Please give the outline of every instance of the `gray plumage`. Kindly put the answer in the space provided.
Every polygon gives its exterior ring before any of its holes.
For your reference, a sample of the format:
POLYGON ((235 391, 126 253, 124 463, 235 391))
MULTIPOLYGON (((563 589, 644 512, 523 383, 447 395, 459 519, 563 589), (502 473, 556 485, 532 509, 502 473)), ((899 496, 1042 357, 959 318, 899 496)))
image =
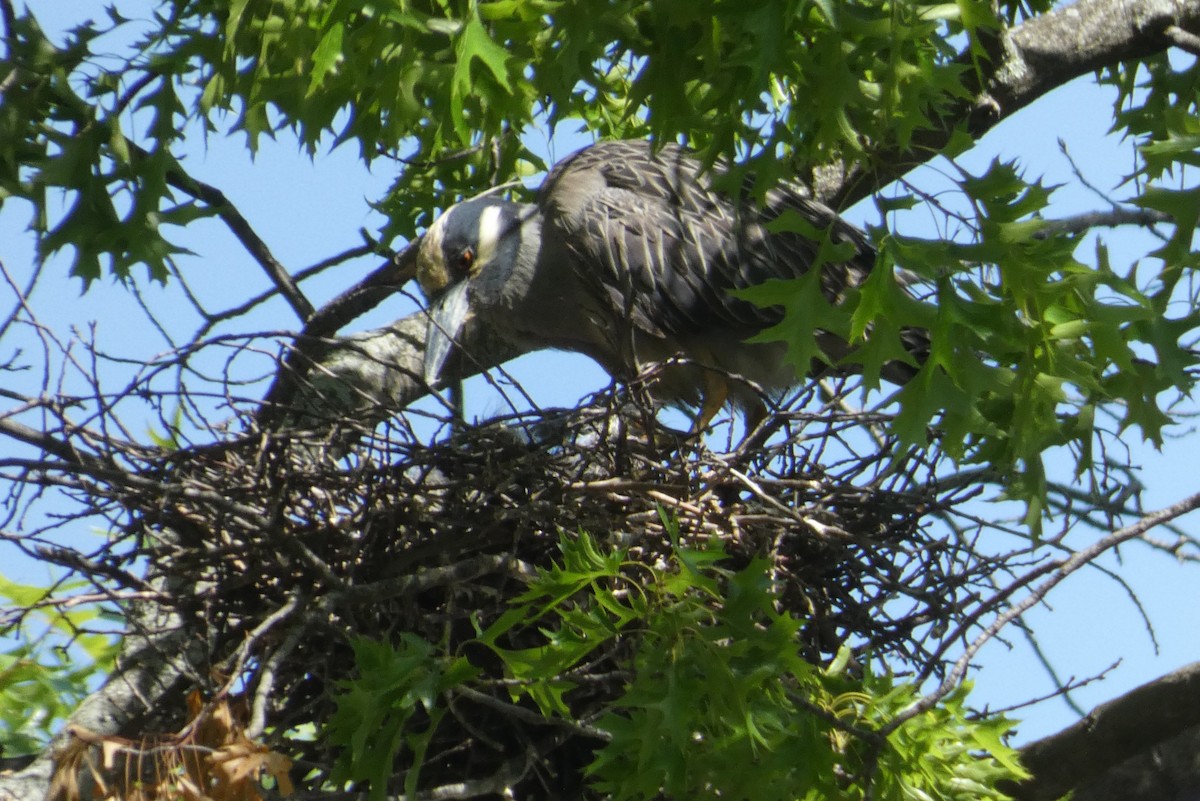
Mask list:
MULTIPOLYGON (((551 347, 586 353, 617 377, 630 378, 647 365, 677 359, 658 373, 650 391, 659 399, 698 408, 700 427, 727 401, 757 417, 762 405, 759 393, 747 380, 772 395, 797 383, 800 377, 784 360, 785 347, 781 343, 749 344, 745 340, 781 319, 780 308, 764 309, 729 294, 774 278, 798 278, 816 259, 817 242, 796 233, 769 233, 767 224, 792 210, 819 229, 830 228, 835 241, 851 241, 855 255, 847 262, 823 266, 822 285, 827 298, 838 302, 847 286, 860 284, 874 266, 874 253, 862 234, 796 186, 782 185, 770 191, 761 204, 717 192, 697 162, 683 148, 667 144, 655 150, 646 141, 614 141, 588 146, 554 166, 532 204, 509 203, 491 198, 471 200, 449 209, 427 231, 418 254, 418 279, 431 301, 431 323, 426 355, 427 380, 436 380, 460 327, 481 322, 509 340, 533 349, 551 347)), ((838 338, 820 331, 818 341, 831 361, 840 359, 850 348, 838 338)), ((904 380, 916 370, 911 364, 896 363, 884 371, 891 380, 904 380)), ((924 336, 917 336, 912 350, 923 349, 924 336)))

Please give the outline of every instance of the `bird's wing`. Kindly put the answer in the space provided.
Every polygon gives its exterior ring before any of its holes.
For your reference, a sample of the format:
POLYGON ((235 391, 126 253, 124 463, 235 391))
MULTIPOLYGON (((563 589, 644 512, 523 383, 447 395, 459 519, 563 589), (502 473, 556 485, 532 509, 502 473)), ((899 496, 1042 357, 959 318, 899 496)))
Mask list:
MULTIPOLYGON (((795 278, 805 273, 816 258, 817 243, 799 234, 767 232, 766 223, 793 209, 819 228, 833 224, 856 236, 831 210, 807 200, 798 189, 784 186, 771 191, 762 206, 736 201, 714 190, 698 163, 681 148, 667 144, 655 152, 644 140, 599 143, 561 162, 548 176, 538 198, 548 220, 578 268, 589 272, 582 280, 597 282, 621 315, 643 330, 656 335, 717 329, 745 336, 779 320, 779 313, 733 298, 728 291, 758 284, 771 278, 795 278)), ((848 282, 858 283, 873 263, 868 244, 856 240, 865 259, 826 268, 826 292, 834 299, 848 282)))

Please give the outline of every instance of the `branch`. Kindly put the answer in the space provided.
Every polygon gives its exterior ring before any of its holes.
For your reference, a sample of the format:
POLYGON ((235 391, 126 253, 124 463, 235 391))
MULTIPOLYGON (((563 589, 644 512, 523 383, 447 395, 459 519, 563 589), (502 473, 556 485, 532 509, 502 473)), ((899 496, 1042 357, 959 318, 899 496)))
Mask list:
POLYGON ((1146 515, 1130 525, 1123 527, 1063 560, 1050 561, 1033 569, 1001 590, 989 603, 981 604, 976 613, 967 617, 950 636, 943 638, 942 645, 935 653, 940 655, 951 643, 960 641, 987 610, 995 608, 1021 589, 1040 578, 1046 577, 1022 599, 1012 604, 971 641, 937 688, 911 705, 882 729, 887 734, 917 715, 929 710, 961 684, 974 658, 982 647, 998 635, 1001 630, 1043 600, 1052 589, 1073 573, 1091 563, 1104 553, 1130 540, 1138 538, 1151 529, 1200 508, 1200 492, 1177 503, 1146 515))
MULTIPOLYGON (((283 423, 303 422, 306 427, 332 429, 337 421, 354 420, 366 430, 431 391, 422 377, 427 315, 420 311, 386 327, 334 340, 302 338, 288 355, 274 385, 267 394, 259 420, 264 429, 283 423)), ((523 354, 521 347, 476 324, 468 324, 458 337, 459 350, 470 357, 462 359, 459 375, 464 377, 487 370, 523 354)), ((348 299, 351 304, 371 301, 378 285, 348 299)), ((322 319, 322 311, 313 320, 322 319)))
MULTIPOLYGON (((33 801, 45 797, 57 752, 70 737, 70 730, 75 726, 101 734, 112 734, 124 730, 140 718, 159 712, 161 703, 183 679, 194 677, 191 664, 200 663, 204 642, 190 635, 176 615, 165 607, 151 602, 133 605, 129 617, 136 630, 124 638, 116 669, 101 688, 89 696, 73 713, 61 732, 30 765, 17 773, 0 775, 0 801, 33 801)), ((160 579, 153 582, 156 590, 170 592, 166 582, 160 579)))
MULTIPOLYGON (((319 361, 321 369, 338 375, 363 391, 366 398, 387 404, 402 396, 406 401, 390 408, 399 408, 423 394, 415 385, 415 377, 420 375, 426 324, 423 315, 413 315, 386 328, 333 343, 325 339, 355 319, 373 309, 415 277, 418 240, 391 258, 360 282, 307 318, 293 349, 288 353, 264 399, 260 422, 267 429, 283 420, 313 363, 319 361), (397 361, 379 362, 373 358, 377 354, 397 361), (371 365, 390 365, 394 370, 381 370, 371 365), (396 347, 406 341, 409 347, 396 347), (366 361, 357 362, 359 355, 366 361)), ((306 399, 311 399, 311 393, 304 393, 306 399)))
MULTIPOLYGON (((247 251, 264 270, 281 295, 304 322, 314 314, 314 309, 285 268, 273 255, 269 248, 244 217, 218 188, 189 176, 174 159, 164 174, 167 184, 207 204, 225 224, 247 251)), ((61 109, 76 124, 83 126, 96 124, 96 110, 62 83, 54 82, 52 89, 61 109)), ((112 137, 121 139, 133 159, 151 159, 151 152, 125 137, 116 124, 107 122, 115 117, 117 113, 102 122, 111 126, 112 137)), ((3 89, 23 85, 28 76, 28 71, 16 66, 5 78, 3 89)), ((6 36, 12 36, 11 5, 5 5, 0 10, 7 22, 6 36)), ((38 44, 41 48, 53 49, 53 44, 43 38, 38 44)), ((127 97, 123 103, 128 104, 133 98, 127 97)))
POLYGON ((1194 55, 1200 55, 1200 37, 1177 26, 1171 24, 1163 32, 1174 45, 1194 55))
MULTIPOLYGON (((979 85, 966 87, 974 95, 952 107, 935 128, 920 132, 906 150, 874 153, 869 175, 861 170, 824 169, 816 171, 811 181, 816 196, 838 209, 851 205, 933 157, 948 145, 955 131, 964 124, 972 137, 979 138, 991 128, 1055 88, 1103 68, 1157 54, 1175 45, 1198 39, 1194 34, 1200 26, 1200 0, 1082 0, 1076 3, 1037 16, 1001 33, 993 61, 979 85)), ((973 56, 964 51, 957 61, 970 66, 973 56)))
MULTIPOLYGON (((210 207, 225 224, 247 251, 260 265, 282 295, 302 321, 308 321, 314 314, 314 307, 303 294, 287 270, 273 255, 269 248, 245 218, 218 188, 191 177, 175 164, 165 173, 168 184, 200 200, 210 207)), ((126 140, 131 151, 141 158, 149 158, 150 154, 139 146, 126 140)))
POLYGON ((1097 228, 1110 228, 1128 226, 1137 226, 1152 229, 1155 225, 1173 222, 1173 218, 1166 214, 1152 209, 1131 209, 1118 207, 1110 210, 1088 212, 1064 218, 1046 220, 1046 234, 1055 233, 1082 234, 1097 228))
POLYGON ((1200 724, 1200 663, 1194 663, 1097 707, 1072 727, 1021 748, 1021 760, 1034 777, 1017 786, 1004 789, 1017 801, 1053 801, 1073 789, 1098 778, 1117 765, 1200 724))

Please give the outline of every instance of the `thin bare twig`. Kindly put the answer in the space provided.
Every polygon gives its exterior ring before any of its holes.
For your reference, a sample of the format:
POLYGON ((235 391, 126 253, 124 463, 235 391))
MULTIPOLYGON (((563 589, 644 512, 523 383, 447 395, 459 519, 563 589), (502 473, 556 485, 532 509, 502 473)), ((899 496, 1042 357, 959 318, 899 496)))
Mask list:
POLYGON ((1052 574, 1026 596, 999 615, 974 638, 936 689, 921 698, 884 727, 884 732, 891 732, 908 720, 930 709, 959 685, 978 651, 1007 625, 1044 599, 1048 593, 1070 575, 1093 561, 1101 555, 1123 543, 1140 537, 1150 529, 1200 508, 1200 492, 1161 510, 1146 515, 1134 523, 1116 531, 1065 559, 1052 561, 1035 569, 1007 587, 1000 595, 1007 597, 1041 577, 1052 574))

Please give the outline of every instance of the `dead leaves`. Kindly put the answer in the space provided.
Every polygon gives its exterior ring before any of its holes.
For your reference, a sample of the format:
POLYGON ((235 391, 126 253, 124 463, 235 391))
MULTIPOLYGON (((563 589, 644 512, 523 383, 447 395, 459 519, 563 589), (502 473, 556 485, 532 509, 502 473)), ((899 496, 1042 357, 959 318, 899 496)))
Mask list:
POLYGON ((279 795, 289 796, 294 790, 289 774, 291 759, 245 736, 238 706, 227 698, 205 705, 196 691, 187 698, 190 722, 179 734, 162 737, 146 737, 138 741, 107 735, 101 735, 78 726, 68 726, 68 742, 59 750, 47 797, 48 801, 83 801, 90 798, 106 801, 262 801, 262 778, 273 777, 279 795))

